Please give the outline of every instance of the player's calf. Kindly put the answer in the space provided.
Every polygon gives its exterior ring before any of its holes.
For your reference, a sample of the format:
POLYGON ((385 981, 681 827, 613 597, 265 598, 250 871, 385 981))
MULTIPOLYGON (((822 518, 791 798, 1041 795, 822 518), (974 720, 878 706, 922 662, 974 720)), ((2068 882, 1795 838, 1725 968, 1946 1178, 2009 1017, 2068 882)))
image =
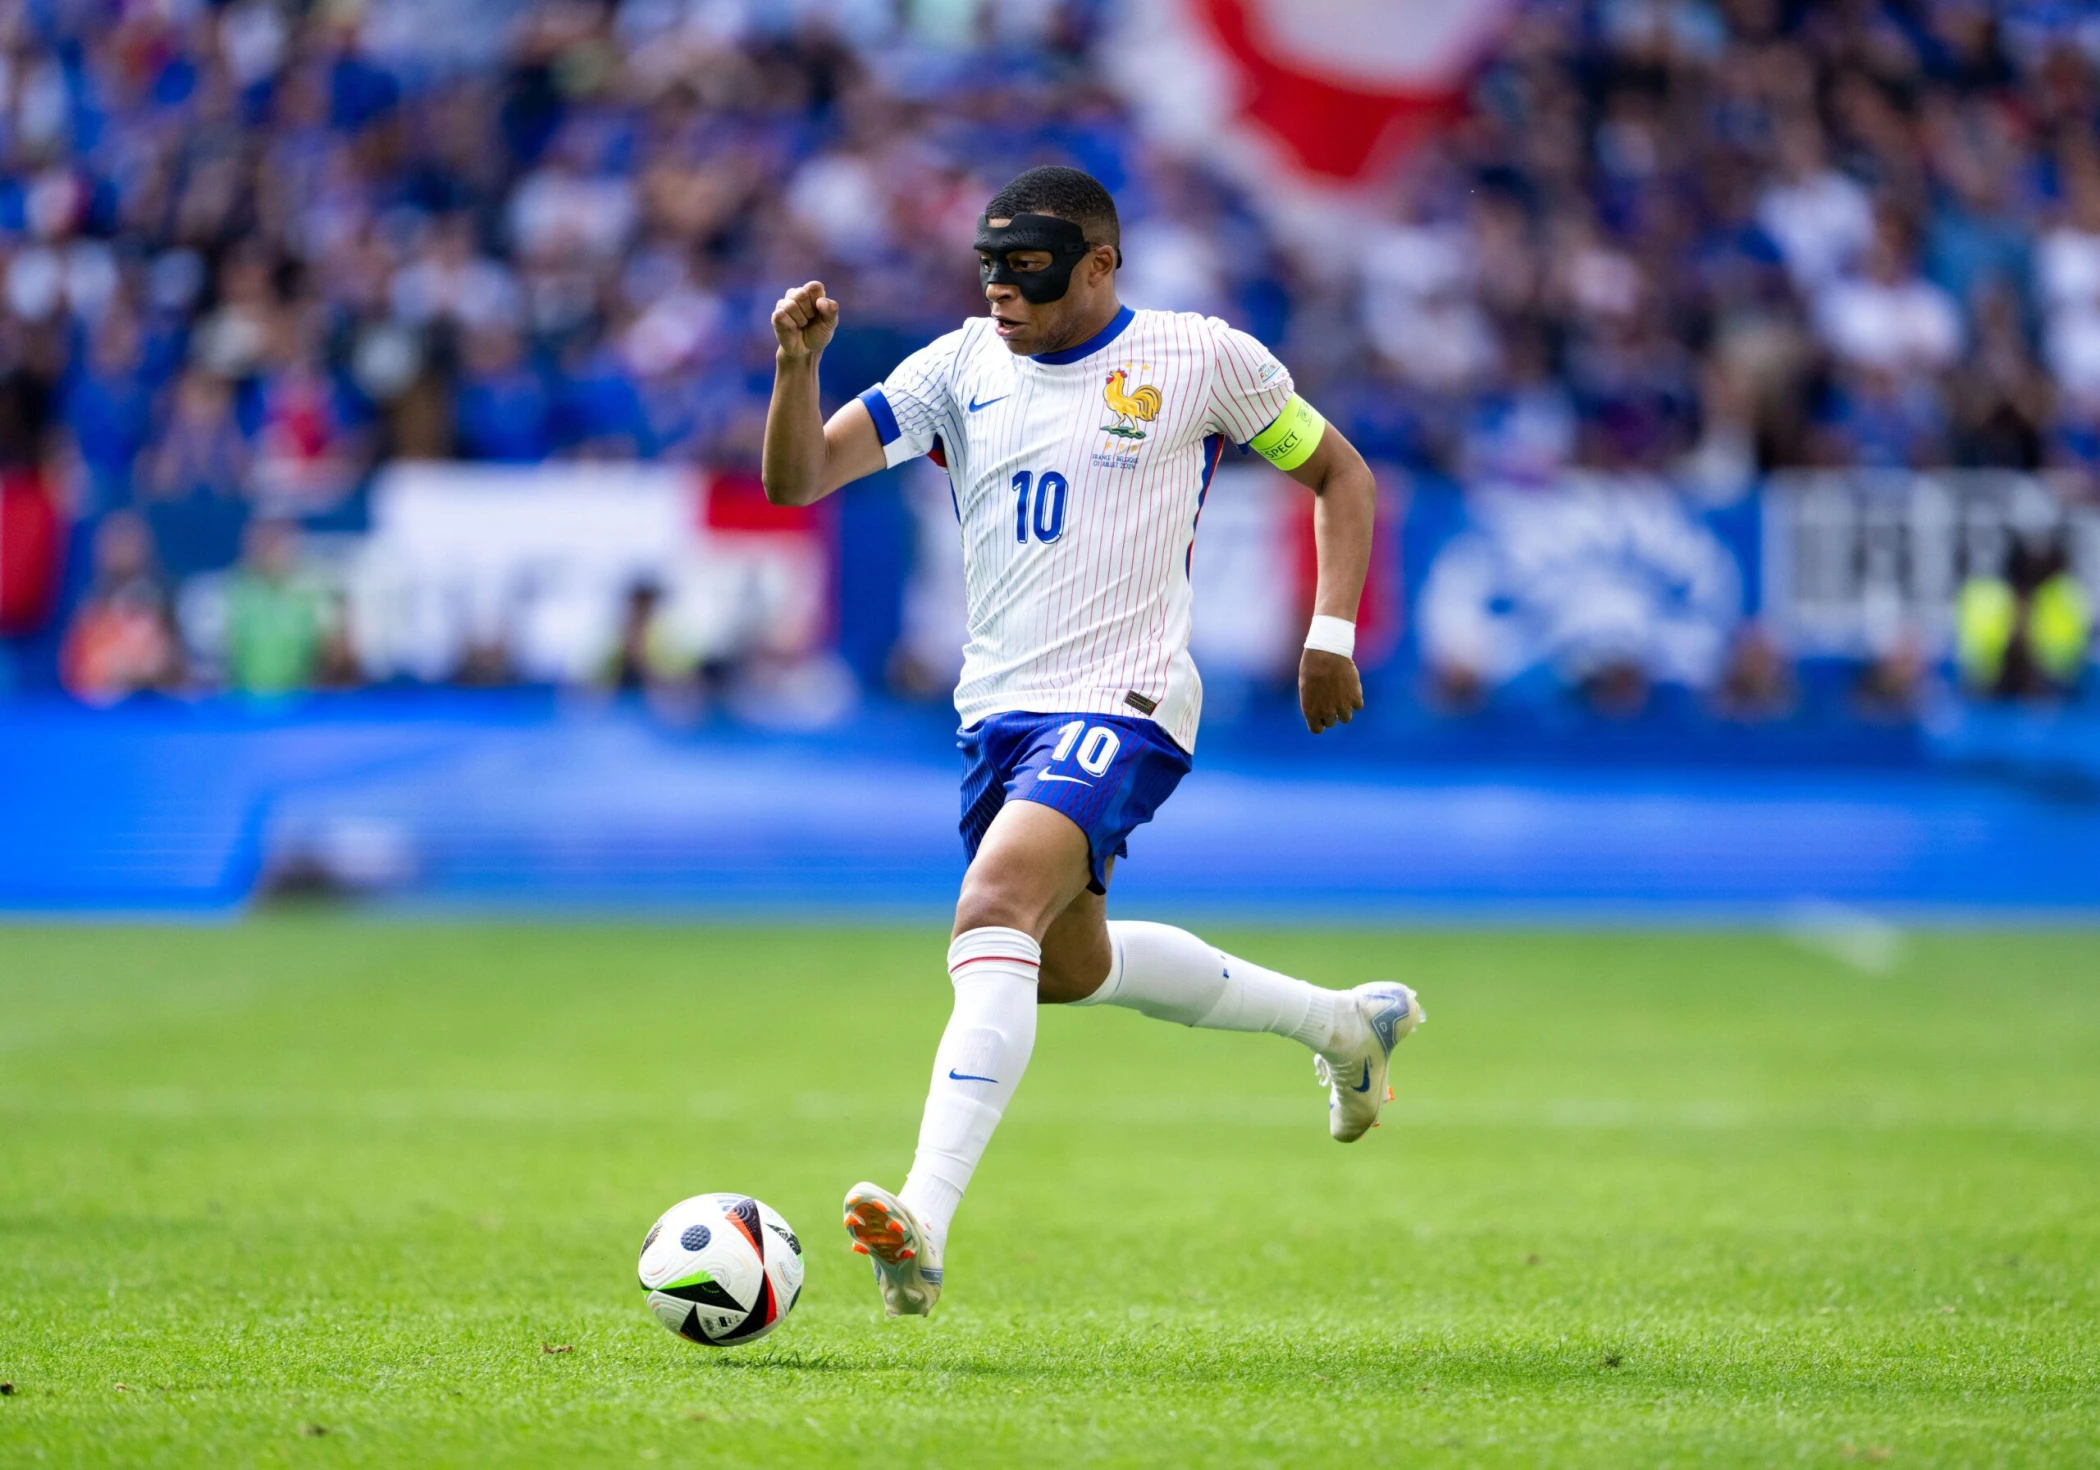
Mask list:
POLYGON ((1220 951, 1183 930, 1159 924, 1113 920, 1106 925, 1113 953, 1106 981, 1078 1004, 1113 1004, 1196 1028, 1267 1032, 1292 1038, 1315 1052, 1317 1073, 1330 1092, 1330 1132, 1339 1141, 1352 1141, 1373 1126, 1389 1093, 1387 1078, 1391 1049, 1423 1020, 1419 1002, 1406 986, 1386 981, 1347 991, 1330 991, 1220 951))

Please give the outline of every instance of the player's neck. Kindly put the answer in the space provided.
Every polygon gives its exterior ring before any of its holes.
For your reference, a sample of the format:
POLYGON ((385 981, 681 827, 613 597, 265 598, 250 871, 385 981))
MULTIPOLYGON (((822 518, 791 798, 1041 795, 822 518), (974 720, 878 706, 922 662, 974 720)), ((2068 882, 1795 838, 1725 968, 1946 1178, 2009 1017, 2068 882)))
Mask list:
POLYGON ((1101 334, 1116 320, 1122 309, 1121 303, 1114 293, 1110 291, 1102 300, 1076 321, 1074 327, 1062 340, 1045 343, 1036 356, 1064 352, 1085 344, 1101 334))

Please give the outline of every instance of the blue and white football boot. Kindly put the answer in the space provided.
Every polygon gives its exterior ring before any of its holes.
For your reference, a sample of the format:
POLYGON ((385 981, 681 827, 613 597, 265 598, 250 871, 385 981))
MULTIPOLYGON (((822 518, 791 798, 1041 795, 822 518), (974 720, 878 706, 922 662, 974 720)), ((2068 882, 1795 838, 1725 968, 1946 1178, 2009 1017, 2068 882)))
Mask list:
POLYGON ((900 1199, 870 1182, 854 1185, 845 1198, 844 1224, 855 1252, 870 1257, 888 1316, 928 1315, 940 1297, 942 1277, 941 1248, 900 1199))
POLYGON ((1356 987, 1350 994, 1364 1023, 1361 1047, 1338 1055, 1316 1054, 1316 1077, 1330 1092, 1330 1134, 1337 1142, 1353 1142, 1376 1125, 1383 1105, 1394 1097, 1388 1079, 1390 1056, 1395 1046, 1426 1021, 1426 1014, 1412 988, 1397 982, 1374 982, 1356 987))

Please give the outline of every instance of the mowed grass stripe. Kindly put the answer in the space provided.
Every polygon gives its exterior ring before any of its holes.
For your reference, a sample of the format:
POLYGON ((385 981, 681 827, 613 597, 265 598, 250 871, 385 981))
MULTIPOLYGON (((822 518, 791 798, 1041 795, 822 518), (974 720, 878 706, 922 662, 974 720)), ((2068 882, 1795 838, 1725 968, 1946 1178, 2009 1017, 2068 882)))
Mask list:
MULTIPOLYGON (((875 1104, 843 1094, 787 1092, 770 1099, 735 1093, 692 1094, 663 1100, 620 1094, 587 1095, 558 1092, 254 1092, 191 1088, 125 1089, 0 1091, 0 1116, 124 1117, 137 1120, 274 1119, 415 1124, 431 1121, 480 1122, 498 1125, 591 1127, 613 1121, 656 1122, 668 1107, 695 1121, 731 1119, 784 1110, 812 1121, 850 1109, 863 1116, 878 1112, 916 1122, 918 1102, 891 1098, 875 1104)), ((1603 1130, 1985 1130, 2008 1133, 2077 1134, 2100 1131, 2100 1110, 2057 1107, 1980 1111, 1949 1098, 1935 1107, 1895 1104, 1795 1107, 1691 1099, 1674 1103, 1585 1097, 1464 1101, 1414 1097, 1401 1120, 1409 1129, 1440 1128, 1603 1130)), ((1305 1097, 1239 1098, 1229 1097, 1103 1099, 1061 1104, 1053 1124, 1210 1124, 1304 1130, 1305 1097)))
POLYGON ((1330 1144, 1306 1055, 1276 1039, 1187 1032, 1123 1014, 1048 1012, 1030 1074, 960 1218, 939 1316, 892 1324, 833 1224, 846 1183, 901 1178, 946 994, 939 933, 884 929, 375 925, 310 916, 215 930, 0 929, 0 1381, 0 1464, 231 1464, 1324 1465, 1354 1457, 1441 1464, 2093 1464, 2100 1450, 2100 935, 1912 934, 1880 974, 1760 934, 1219 931, 1219 943, 1334 985, 1394 974, 1422 987, 1433 1021, 1402 1050, 1393 1123, 1351 1149, 1330 1144), (810 1284, 792 1322, 756 1348, 716 1354, 673 1339, 643 1312, 630 1274, 643 1229, 673 1198, 708 1188, 750 1189, 786 1213, 810 1250, 810 1284))

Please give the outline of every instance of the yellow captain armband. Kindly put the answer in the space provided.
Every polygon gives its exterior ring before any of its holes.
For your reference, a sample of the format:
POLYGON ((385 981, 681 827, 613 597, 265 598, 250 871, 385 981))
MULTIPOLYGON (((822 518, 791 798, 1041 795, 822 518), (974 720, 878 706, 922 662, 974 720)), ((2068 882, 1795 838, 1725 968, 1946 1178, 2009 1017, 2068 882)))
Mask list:
POLYGON ((1321 442, 1327 427, 1326 420, 1301 397, 1294 394, 1274 422, 1251 441, 1250 448, 1280 470, 1288 471, 1296 469, 1308 460, 1321 442))

